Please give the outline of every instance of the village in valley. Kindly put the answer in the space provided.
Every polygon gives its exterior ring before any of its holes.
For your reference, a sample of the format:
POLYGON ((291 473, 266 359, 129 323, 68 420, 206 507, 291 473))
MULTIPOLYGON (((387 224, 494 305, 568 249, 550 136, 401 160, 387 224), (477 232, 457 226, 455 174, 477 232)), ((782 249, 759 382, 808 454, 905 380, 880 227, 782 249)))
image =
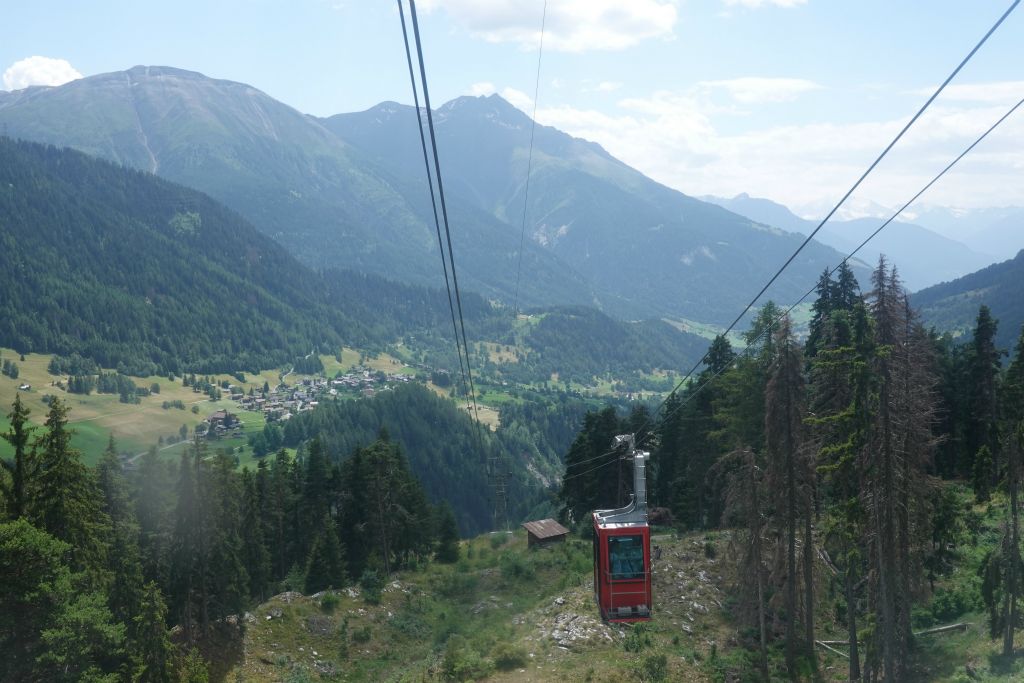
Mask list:
MULTIPOLYGON (((250 388, 247 393, 238 385, 230 384, 226 387, 230 400, 234 402, 238 410, 260 414, 266 423, 284 423, 298 413, 315 409, 322 401, 341 398, 370 397, 381 391, 386 391, 396 384, 418 381, 415 376, 399 373, 390 373, 361 366, 355 366, 345 373, 338 372, 334 378, 329 379, 323 376, 302 377, 290 385, 286 383, 287 375, 283 376, 280 383, 274 388, 265 383, 263 392, 250 388)), ((226 408, 212 413, 196 429, 197 436, 210 438, 228 435, 241 436, 243 423, 236 414, 226 408)))

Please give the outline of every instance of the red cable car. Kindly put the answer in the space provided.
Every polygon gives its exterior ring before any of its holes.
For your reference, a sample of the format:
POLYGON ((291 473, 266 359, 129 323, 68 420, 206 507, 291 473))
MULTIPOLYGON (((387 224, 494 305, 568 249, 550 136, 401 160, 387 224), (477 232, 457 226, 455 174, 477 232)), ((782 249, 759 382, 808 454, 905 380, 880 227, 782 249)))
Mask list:
POLYGON ((647 516, 645 465, 650 453, 635 450, 634 435, 616 436, 614 446, 628 445, 634 465, 634 494, 628 506, 612 510, 597 510, 593 511, 594 531, 593 549, 594 563, 594 594, 603 619, 612 622, 627 622, 646 621, 651 618, 652 597, 650 535, 647 516))

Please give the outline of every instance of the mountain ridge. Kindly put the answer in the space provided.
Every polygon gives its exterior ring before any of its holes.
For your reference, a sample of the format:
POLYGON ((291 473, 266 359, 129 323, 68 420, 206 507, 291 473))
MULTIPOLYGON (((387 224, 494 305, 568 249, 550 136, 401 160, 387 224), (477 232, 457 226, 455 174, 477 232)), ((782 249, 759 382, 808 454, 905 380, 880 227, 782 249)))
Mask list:
MULTIPOLYGON (((310 266, 354 269, 417 284, 438 283, 436 239, 412 109, 388 103, 368 114, 392 145, 377 150, 339 132, 340 122, 357 120, 361 114, 321 120, 303 114, 252 87, 170 67, 135 67, 2 100, 0 121, 12 135, 79 148, 204 191, 239 212, 310 266)), ((731 317, 802 241, 798 236, 774 230, 654 182, 593 144, 545 126, 537 126, 522 277, 518 268, 529 117, 499 97, 465 98, 438 107, 439 149, 462 286, 487 297, 510 302, 518 284, 523 305, 591 305, 622 319, 669 317, 720 323, 731 317)), ((836 251, 813 243, 767 295, 784 302, 803 294, 825 267, 839 261, 836 251)))
POLYGON ((1011 351, 1024 325, 1024 248, 1013 258, 987 267, 951 281, 942 283, 915 293, 911 302, 919 309, 924 320, 941 330, 950 332, 955 337, 966 341, 974 328, 980 304, 987 305, 999 323, 995 340, 998 348, 1011 351))
MULTIPOLYGON (((876 263, 879 255, 883 254, 898 266, 909 289, 916 290, 961 276, 990 264, 995 257, 975 252, 966 245, 915 223, 900 221, 894 221, 859 251, 857 258, 869 265, 876 263)), ((810 234, 820 221, 799 217, 786 206, 764 198, 757 198, 743 193, 730 198, 707 196, 708 200, 747 216, 752 220, 789 229, 804 235, 810 234)), ((860 217, 843 220, 833 218, 823 226, 816 239, 844 253, 850 253, 882 224, 883 218, 860 217)))

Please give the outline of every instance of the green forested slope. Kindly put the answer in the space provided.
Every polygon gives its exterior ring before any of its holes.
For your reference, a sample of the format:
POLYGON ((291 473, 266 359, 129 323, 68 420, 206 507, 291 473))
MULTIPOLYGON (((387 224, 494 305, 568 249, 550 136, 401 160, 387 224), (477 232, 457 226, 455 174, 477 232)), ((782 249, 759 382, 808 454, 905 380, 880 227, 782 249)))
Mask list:
POLYGON ((315 411, 300 414, 288 421, 284 430, 284 443, 294 447, 317 435, 330 456, 337 459, 375 440, 383 427, 394 442, 400 444, 410 463, 411 469, 434 501, 446 500, 451 502, 463 533, 478 533, 490 528, 492 509, 486 469, 487 456, 493 453, 501 459, 505 471, 511 473, 509 480, 509 517, 517 521, 542 498, 540 481, 526 472, 527 461, 540 472, 556 472, 559 464, 544 460, 534 461, 527 445, 500 432, 494 434, 484 426, 477 433, 469 414, 459 410, 455 404, 418 385, 405 385, 369 400, 324 404, 315 411))
POLYGON ((914 294, 913 302, 920 310, 925 321, 943 331, 948 331, 958 337, 970 332, 978 312, 978 307, 984 304, 990 308, 993 316, 999 321, 996 343, 999 348, 1011 349, 1024 323, 1024 250, 1011 259, 988 267, 955 280, 930 287, 914 294))
MULTIPOLYGON (((411 182, 397 180, 313 119, 251 86, 170 67, 137 66, 127 70, 87 77, 59 87, 23 89, 0 99, 0 121, 11 136, 75 148, 201 190, 243 215, 257 228, 277 240, 304 263, 317 268, 353 269, 420 285, 436 286, 437 246, 427 188, 420 175, 411 182)), ((511 298, 519 236, 498 220, 466 203, 449 203, 463 286, 490 297, 511 298)), ((523 260, 535 277, 522 283, 522 299, 532 305, 591 302, 590 285, 553 255, 529 245, 523 260)))
POLYGON ((122 365, 140 374, 158 371, 252 369, 277 365, 316 346, 366 342, 371 335, 366 328, 327 303, 322 280, 233 213, 204 195, 140 172, 132 171, 70 151, 0 138, 0 343, 17 349, 65 353, 78 352, 108 367, 122 365))
MULTIPOLYGON (((403 284, 346 270, 311 271, 233 212, 201 193, 79 153, 0 138, 0 313, 0 344, 24 351, 80 354, 102 364, 142 375, 189 370, 203 372, 247 370, 280 366, 319 347, 331 353, 341 345, 377 348, 412 334, 419 349, 452 349, 452 332, 446 297, 442 291, 403 284)), ((650 339, 634 325, 615 321, 589 309, 555 313, 526 340, 538 363, 523 364, 524 380, 544 379, 561 370, 577 378, 648 367, 678 367, 698 349, 688 336, 652 323, 650 339)), ((510 336, 512 318, 471 292, 463 292, 463 308, 471 337, 482 333, 499 340, 510 336)))

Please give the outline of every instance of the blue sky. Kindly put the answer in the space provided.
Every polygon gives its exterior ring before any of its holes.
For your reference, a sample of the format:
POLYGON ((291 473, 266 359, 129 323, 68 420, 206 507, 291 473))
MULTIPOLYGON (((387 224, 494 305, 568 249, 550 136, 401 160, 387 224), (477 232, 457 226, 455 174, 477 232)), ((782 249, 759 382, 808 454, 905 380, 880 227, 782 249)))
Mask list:
MULTIPOLYGON (((658 180, 690 194, 732 195, 743 191, 781 201, 807 214, 834 202, 1009 4, 1010 0, 903 2, 867 0, 549 0, 537 120, 598 142, 620 158, 658 180)), ((10 2, 4 9, 0 61, 7 89, 128 68, 137 64, 170 65, 251 84, 304 112, 321 116, 367 108, 385 99, 412 103, 395 2, 384 0, 258 0, 143 2, 10 2), (32 56, 66 60, 68 67, 44 61, 22 62, 32 56)), ((418 3, 434 106, 459 95, 498 92, 530 114, 543 0, 422 0, 418 3)), ((853 209, 876 202, 892 206, 913 192, 1024 93, 1024 10, 1017 10, 981 51, 949 91, 857 196, 853 209)), ((961 206, 1024 204, 1024 113, 1020 113, 928 198, 927 203, 961 206)))

